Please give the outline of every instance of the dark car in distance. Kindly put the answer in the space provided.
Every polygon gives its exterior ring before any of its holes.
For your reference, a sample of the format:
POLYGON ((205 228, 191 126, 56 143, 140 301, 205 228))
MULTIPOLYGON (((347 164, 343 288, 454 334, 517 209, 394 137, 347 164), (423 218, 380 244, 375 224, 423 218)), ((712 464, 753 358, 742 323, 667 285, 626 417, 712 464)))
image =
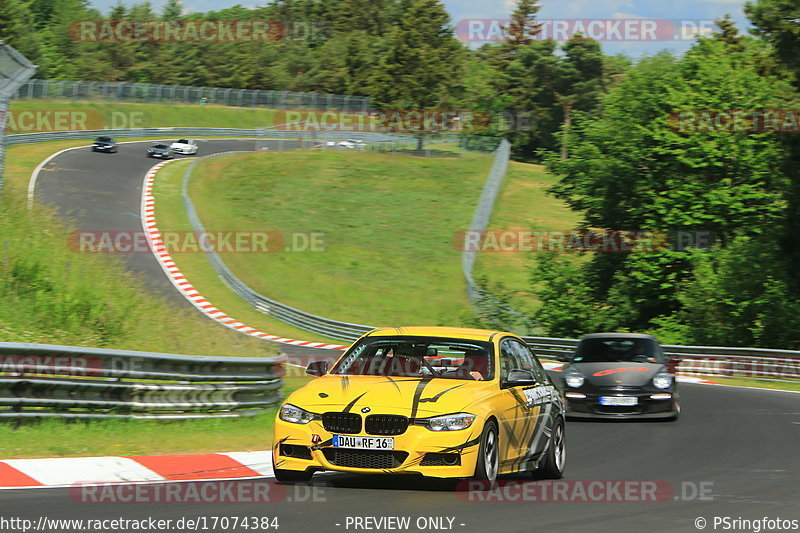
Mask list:
POLYGON ((680 413, 679 395, 676 388, 675 369, 678 359, 667 359, 657 339, 650 335, 630 333, 597 333, 582 337, 573 354, 558 358, 566 363, 562 370, 561 377, 567 403, 567 417, 571 419, 580 418, 656 418, 676 420, 680 413))
POLYGON ((156 143, 151 146, 147 149, 147 153, 148 157, 158 158, 165 159, 170 159, 174 158, 174 152, 169 145, 164 144, 160 143, 156 143))
POLYGON ((118 150, 117 144, 114 138, 109 137, 105 136, 97 137, 92 146, 92 151, 97 152, 116 153, 118 150))

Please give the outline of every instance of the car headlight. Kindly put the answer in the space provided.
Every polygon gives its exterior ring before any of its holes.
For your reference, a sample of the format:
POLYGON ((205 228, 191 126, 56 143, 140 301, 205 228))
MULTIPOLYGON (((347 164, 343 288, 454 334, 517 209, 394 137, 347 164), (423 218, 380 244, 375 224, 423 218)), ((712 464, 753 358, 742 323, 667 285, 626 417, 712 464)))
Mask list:
POLYGON ((569 387, 578 388, 584 384, 585 380, 584 376, 578 369, 574 368, 570 368, 564 373, 563 378, 565 382, 569 387))
POLYGON ((290 404, 284 404, 280 410, 279 416, 280 420, 292 423, 301 424, 308 424, 316 418, 314 414, 308 412, 300 408, 290 404))
POLYGON ((470 427, 476 418, 476 415, 465 413, 459 413, 457 414, 447 415, 430 418, 423 421, 422 422, 430 431, 456 431, 466 429, 470 427))
POLYGON ((652 381, 654 386, 660 389, 666 389, 670 387, 673 381, 672 376, 666 372, 661 371, 663 372, 659 372, 654 376, 652 381))

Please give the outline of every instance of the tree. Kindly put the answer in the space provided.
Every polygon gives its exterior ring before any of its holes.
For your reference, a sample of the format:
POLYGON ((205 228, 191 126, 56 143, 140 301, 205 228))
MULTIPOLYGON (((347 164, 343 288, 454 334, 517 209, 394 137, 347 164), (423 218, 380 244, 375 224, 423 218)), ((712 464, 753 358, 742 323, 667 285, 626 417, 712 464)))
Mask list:
POLYGON ((758 0, 754 2, 747 2, 744 7, 744 11, 754 26, 750 31, 763 39, 774 47, 776 56, 797 78, 796 83, 800 85, 800 22, 800 4, 795 0, 758 0))
POLYGON ((34 17, 29 3, 21 0, 4 0, 0 5, 0 38, 16 49, 34 63, 38 63, 41 58, 41 45, 38 34, 31 30, 34 26, 34 17))
MULTIPOLYGON (((698 127, 694 120, 675 121, 676 113, 687 112, 690 119, 697 110, 719 111, 779 107, 788 83, 758 73, 759 50, 731 55, 728 43, 715 39, 701 39, 680 61, 665 52, 638 62, 602 100, 602 116, 581 116, 573 127, 570 159, 564 160, 554 153, 547 158, 548 169, 560 177, 552 191, 583 216, 582 227, 610 230, 644 230, 667 232, 704 230, 715 234, 721 248, 741 236, 760 236, 769 228, 781 228, 785 218, 787 181, 780 164, 787 159, 787 150, 769 133, 698 127)), ((576 267, 581 275, 570 274, 574 283, 580 283, 591 296, 592 306, 576 309, 592 315, 575 319, 580 323, 590 322, 604 329, 648 329, 683 309, 677 288, 695 278, 689 251, 671 248, 629 253, 597 253, 576 267)), ((545 288, 538 287, 544 304, 540 316, 553 320, 562 305, 545 280, 545 288)))
POLYGON ((538 0, 517 0, 515 11, 511 14, 511 19, 508 25, 503 28, 508 37, 506 44, 506 49, 513 49, 530 44, 541 31, 541 24, 535 22, 537 14, 541 7, 538 0))
MULTIPOLYGON (((440 0, 414 0, 406 10, 398 27, 389 39, 389 48, 381 60, 371 81, 370 93, 376 105, 383 109, 424 111, 437 109, 444 110, 451 109, 457 103, 462 92, 462 57, 464 52, 461 44, 455 37, 449 25, 450 18, 440 0)), ((418 149, 422 147, 425 131, 418 134, 418 149)))
POLYGON ((733 52, 745 52, 744 36, 740 35, 735 23, 731 18, 730 14, 726 14, 723 18, 715 20, 715 24, 720 28, 720 32, 714 32, 713 34, 715 38, 727 44, 733 52))
POLYGON ((183 6, 181 0, 167 0, 163 8, 162 13, 162 18, 165 20, 177 20, 182 16, 183 12, 183 6))

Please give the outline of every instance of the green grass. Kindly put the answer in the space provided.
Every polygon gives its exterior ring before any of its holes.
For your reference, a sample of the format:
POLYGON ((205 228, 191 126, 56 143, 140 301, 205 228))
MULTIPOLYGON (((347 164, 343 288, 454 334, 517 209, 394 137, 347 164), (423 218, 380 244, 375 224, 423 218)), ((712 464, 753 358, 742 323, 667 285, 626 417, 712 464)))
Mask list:
POLYGON ((119 258, 104 254, 83 254, 74 252, 69 246, 70 233, 52 213, 41 207, 29 212, 21 202, 6 200, 0 215, 0 301, 0 341, 33 342, 82 346, 207 355, 236 355, 263 356, 276 354, 276 350, 265 342, 243 336, 216 324, 193 310, 177 311, 172 303, 144 289, 142 281, 127 271, 119 258))
MULTIPOLYGON (((557 181, 555 177, 547 173, 543 166, 516 162, 512 162, 499 194, 489 225, 489 230, 536 231, 568 231, 573 229, 579 220, 579 216, 567 208, 561 201, 546 193, 547 188, 557 181)), ((486 277, 491 284, 502 283, 512 294, 513 299, 512 304, 524 311, 536 308, 540 303, 531 290, 530 271, 535 264, 536 252, 490 252, 477 253, 475 269, 475 278, 486 277)))
POLYGON ((77 129, 147 128, 158 127, 216 127, 252 129, 256 128, 274 126, 274 119, 280 121, 281 115, 270 109, 258 108, 230 107, 211 105, 171 104, 167 105, 102 101, 37 100, 13 100, 10 107, 11 114, 8 134, 77 129), (59 126, 53 119, 49 124, 41 121, 54 116, 55 112, 67 112, 67 121, 59 126), (34 118, 39 120, 25 120, 25 116, 19 114, 32 111, 34 118), (75 122, 82 120, 82 116, 75 113, 83 113, 86 117, 85 123, 75 122))
MULTIPOLYGON (((329 339, 293 327, 257 311, 233 292, 218 276, 204 254, 200 253, 171 253, 172 258, 192 285, 215 306, 237 320, 268 333, 296 339, 344 344, 339 340, 329 339)), ((190 161, 173 163, 160 170, 155 178, 154 189, 156 221, 161 232, 193 231, 186 215, 180 193, 183 176, 190 161)), ((223 258, 226 262, 231 254, 225 254, 223 258)))
POLYGON ((787 380, 783 381, 742 378, 710 377, 708 379, 723 385, 728 385, 754 388, 778 390, 796 391, 800 391, 800 380, 787 380))
MULTIPOLYGON (((276 409, 272 409, 262 414, 250 418, 173 421, 145 420, 117 420, 67 421, 50 419, 39 421, 29 421, 16 428, 9 424, 0 424, 0 459, 50 457, 113 456, 164 454, 210 453, 229 451, 253 451, 270 449, 276 409)), ((284 379, 284 396, 308 382, 307 376, 284 379)))
POLYGON ((192 181, 191 196, 207 230, 276 231, 285 235, 297 232, 321 232, 327 234, 325 252, 224 254, 226 264, 256 291, 309 312, 341 320, 373 325, 459 325, 471 312, 461 272, 461 254, 452 243, 456 232, 467 228, 492 162, 490 155, 466 154, 459 158, 424 158, 391 154, 326 152, 321 153, 296 152, 292 153, 260 153, 204 162, 196 171, 192 181))

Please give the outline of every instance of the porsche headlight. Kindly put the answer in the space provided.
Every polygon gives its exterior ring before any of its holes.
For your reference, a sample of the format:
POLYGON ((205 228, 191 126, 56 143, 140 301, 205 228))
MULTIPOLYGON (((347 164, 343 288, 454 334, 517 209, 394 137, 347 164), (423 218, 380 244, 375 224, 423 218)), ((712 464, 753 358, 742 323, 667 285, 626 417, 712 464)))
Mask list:
POLYGON ((652 383, 653 381, 654 386, 660 389, 666 389, 670 387, 672 383, 673 379, 671 375, 666 372, 658 372, 653 378, 652 383))
POLYGON ((574 368, 570 368, 564 373, 563 378, 566 384, 570 387, 576 388, 581 387, 584 383, 585 379, 582 373, 578 369, 574 368))
POLYGON ((466 429, 470 427, 476 418, 475 415, 464 413, 460 413, 456 414, 440 416, 431 418, 424 421, 424 425, 431 431, 456 431, 466 429))
POLYGON ((315 419, 315 415, 291 404, 285 404, 281 407, 279 416, 280 420, 292 423, 301 424, 307 424, 315 419))

